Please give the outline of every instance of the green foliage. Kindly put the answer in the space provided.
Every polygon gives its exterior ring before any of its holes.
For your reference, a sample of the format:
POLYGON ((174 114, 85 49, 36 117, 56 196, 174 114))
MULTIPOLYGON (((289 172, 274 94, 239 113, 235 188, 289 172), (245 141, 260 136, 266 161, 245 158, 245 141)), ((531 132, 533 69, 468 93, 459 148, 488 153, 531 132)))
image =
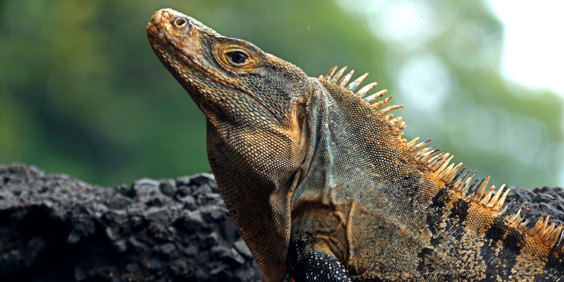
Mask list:
MULTIPOLYGON (((476 1, 418 1, 414 8, 421 8, 423 20, 428 20, 426 37, 398 37, 393 30, 382 30, 387 11, 393 9, 392 1, 360 1, 354 6, 343 0, 336 3, 325 1, 163 1, 159 3, 127 0, 117 1, 23 1, 7 0, 0 3, 0 163, 23 162, 37 165, 50 172, 64 172, 91 182, 110 185, 144 176, 158 178, 171 177, 209 170, 206 158, 204 118, 185 92, 154 56, 145 36, 145 25, 152 13, 159 8, 170 7, 191 15, 225 35, 249 40, 265 50, 299 66, 312 76, 317 76, 336 64, 354 66, 358 73, 371 72, 371 78, 390 90, 396 101, 406 103, 406 110, 397 111, 407 119, 407 137, 434 138, 434 143, 455 154, 456 158, 484 175, 491 174, 496 183, 507 183, 527 187, 555 185, 560 167, 558 151, 563 140, 561 120, 562 103, 554 94, 530 90, 507 84, 499 73, 501 27, 486 8, 476 1), (427 90, 430 82, 438 83, 427 90)), ((393 1, 411 5, 416 1, 393 1)))

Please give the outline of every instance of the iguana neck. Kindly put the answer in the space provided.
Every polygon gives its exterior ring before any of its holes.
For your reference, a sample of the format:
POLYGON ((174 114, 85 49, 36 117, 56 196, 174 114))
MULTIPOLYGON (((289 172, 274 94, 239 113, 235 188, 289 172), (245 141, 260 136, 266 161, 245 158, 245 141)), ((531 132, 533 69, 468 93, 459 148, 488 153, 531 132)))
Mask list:
MULTIPOLYGON (((432 190, 438 190, 441 183, 434 183, 425 177, 423 171, 410 159, 415 157, 401 137, 401 133, 389 125, 384 118, 360 98, 329 82, 315 79, 317 89, 308 102, 308 127, 312 142, 309 149, 308 167, 294 193, 294 199, 330 193, 334 193, 334 189, 342 193, 348 193, 350 197, 355 189, 341 189, 350 186, 377 192, 380 198, 394 197, 393 201, 414 201, 407 196, 419 194, 421 189, 432 190), (401 192, 404 199, 396 199, 394 196, 401 192)), ((421 204, 427 200, 422 200, 421 204)))
MULTIPOLYGON (((342 229, 353 230, 350 220, 356 220, 359 214, 370 214, 374 225, 380 227, 381 234, 369 240, 379 240, 380 252, 373 252, 377 259, 402 260, 412 253, 394 250, 395 246, 415 246, 418 250, 427 245, 431 235, 426 230, 425 210, 429 208, 432 197, 445 183, 434 182, 414 160, 415 155, 401 136, 401 132, 389 124, 382 115, 359 97, 327 81, 321 80, 317 82, 317 89, 308 102, 308 126, 311 137, 307 167, 298 185, 292 195, 291 204, 293 227, 292 233, 309 232, 298 228, 309 224, 299 224, 303 216, 308 217, 317 210, 324 210, 320 218, 326 217, 325 213, 340 214, 336 216, 342 229), (394 253, 385 257, 383 253, 394 253)), ((353 255, 356 249, 352 241, 359 242, 359 238, 352 234, 346 234, 345 245, 334 246, 329 242, 326 249, 347 265, 351 275, 360 275, 364 270, 359 268, 357 273, 355 260, 361 256, 353 255)))
POLYGON ((288 172, 288 177, 261 178, 249 172, 248 167, 241 164, 242 156, 236 151, 232 150, 232 146, 225 144, 225 136, 231 129, 215 125, 208 118, 207 123, 207 149, 209 162, 216 179, 221 194, 233 220, 236 224, 239 232, 247 244, 259 266, 264 281, 281 281, 286 275, 286 256, 290 233, 290 211, 288 206, 290 191, 294 176, 288 172), (234 166, 234 161, 240 164, 234 166))

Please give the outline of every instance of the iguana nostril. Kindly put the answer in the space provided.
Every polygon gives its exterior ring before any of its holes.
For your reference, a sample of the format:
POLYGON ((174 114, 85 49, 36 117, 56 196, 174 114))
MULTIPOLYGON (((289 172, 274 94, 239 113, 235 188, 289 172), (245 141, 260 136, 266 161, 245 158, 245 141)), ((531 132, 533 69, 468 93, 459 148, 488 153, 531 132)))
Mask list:
POLYGON ((175 26, 180 28, 185 26, 187 22, 186 18, 178 17, 174 19, 173 22, 175 26))

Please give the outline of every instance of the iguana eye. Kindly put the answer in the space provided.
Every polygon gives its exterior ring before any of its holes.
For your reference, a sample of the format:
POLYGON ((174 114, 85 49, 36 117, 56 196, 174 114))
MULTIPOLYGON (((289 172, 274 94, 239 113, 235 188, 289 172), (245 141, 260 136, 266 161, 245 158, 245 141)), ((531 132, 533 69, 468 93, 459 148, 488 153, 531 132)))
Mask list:
POLYGON ((232 52, 227 52, 226 54, 229 59, 230 62, 236 66, 241 66, 245 64, 248 58, 248 55, 241 51, 230 51, 232 52))
POLYGON ((248 49, 242 46, 241 47, 242 43, 235 44, 231 44, 222 42, 218 42, 218 44, 213 46, 213 54, 218 63, 219 63, 226 69, 230 71, 241 72, 248 72, 256 66, 257 62, 257 58, 256 54, 252 49, 248 49))

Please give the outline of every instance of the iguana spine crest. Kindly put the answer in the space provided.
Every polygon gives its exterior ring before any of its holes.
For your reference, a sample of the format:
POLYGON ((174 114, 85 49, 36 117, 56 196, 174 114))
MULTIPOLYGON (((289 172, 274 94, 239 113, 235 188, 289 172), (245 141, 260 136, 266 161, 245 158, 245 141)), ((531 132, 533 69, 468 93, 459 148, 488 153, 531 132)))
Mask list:
MULTIPOLYGON (((377 81, 368 84, 355 93, 356 89, 368 75, 367 72, 346 86, 354 73, 353 69, 340 80, 347 68, 346 66, 337 71, 338 66, 333 66, 325 76, 320 75, 317 79, 323 79, 341 87, 343 91, 349 92, 353 95, 359 96, 366 103, 378 114, 380 119, 386 121, 391 128, 398 133, 398 139, 414 153, 416 159, 422 167, 428 170, 447 187, 456 192, 458 196, 491 211, 491 216, 495 217, 503 215, 507 208, 503 206, 510 189, 503 184, 497 191, 494 184, 486 191, 490 177, 472 180, 477 172, 465 168, 461 169, 463 162, 456 164, 451 160, 455 157, 449 153, 439 153, 438 146, 426 147, 431 141, 430 139, 417 143, 421 138, 417 137, 408 142, 400 131, 406 128, 405 122, 401 121, 402 117, 393 118, 393 114, 384 115, 391 111, 403 107, 403 105, 397 105, 387 106, 391 100, 392 96, 376 101, 387 93, 386 89, 370 94, 371 90, 376 87, 377 81)), ((529 221, 520 216, 521 210, 514 214, 506 216, 505 221, 509 227, 519 230, 532 240, 551 249, 555 247, 560 248, 559 252, 564 252, 564 247, 562 243, 564 233, 562 224, 557 227, 555 223, 548 224, 550 216, 541 217, 533 227, 527 228, 529 221)))

